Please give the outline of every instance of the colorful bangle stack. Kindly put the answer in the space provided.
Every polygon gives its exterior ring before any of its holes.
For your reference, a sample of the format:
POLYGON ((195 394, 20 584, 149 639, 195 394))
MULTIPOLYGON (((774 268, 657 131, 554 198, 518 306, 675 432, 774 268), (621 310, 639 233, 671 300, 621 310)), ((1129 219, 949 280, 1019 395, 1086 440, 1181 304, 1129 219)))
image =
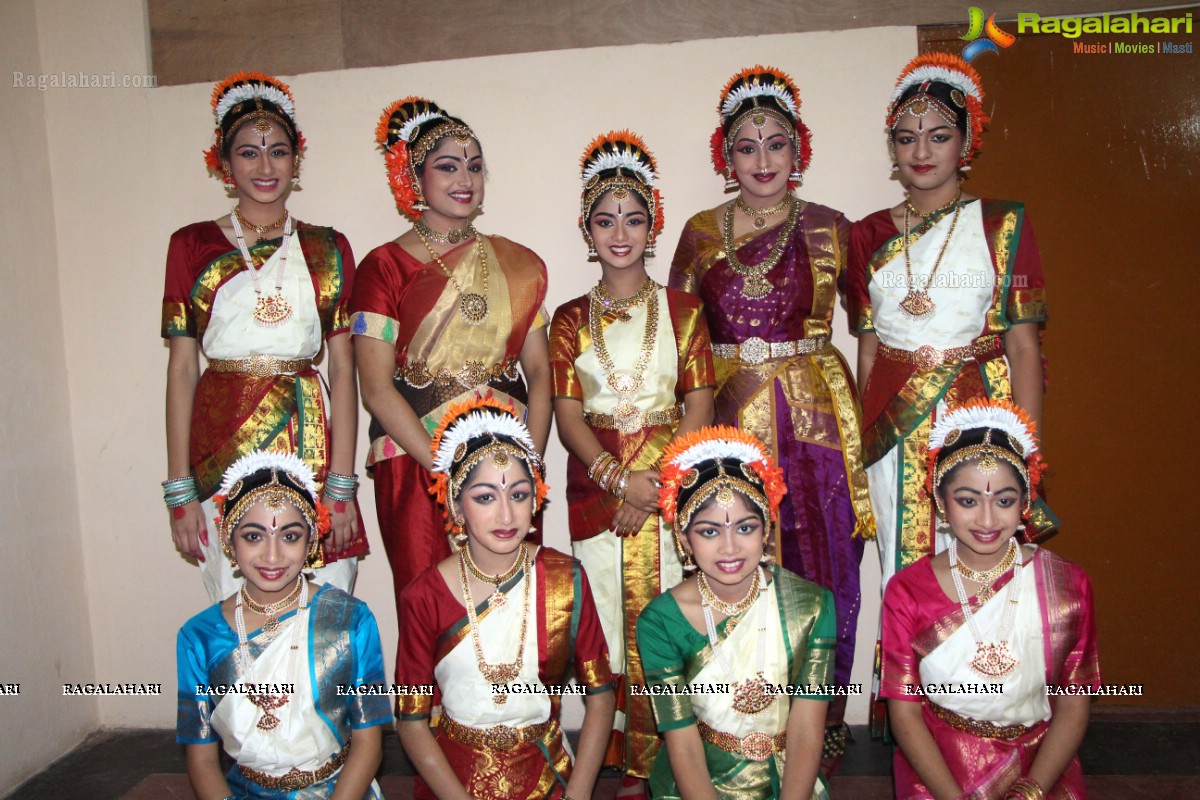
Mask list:
POLYGON ((326 477, 323 494, 332 501, 347 503, 355 500, 359 485, 359 479, 357 475, 344 475, 329 471, 326 477))
POLYGON ((190 476, 169 479, 161 483, 164 493, 164 500, 167 507, 172 510, 199 499, 199 494, 194 476, 190 476))
POLYGON ((1008 789, 1005 795, 1006 798, 1012 798, 1015 800, 1044 800, 1045 796, 1045 789, 1035 780, 1028 777, 1024 777, 1012 784, 1008 789))
POLYGON ((604 491, 623 501, 627 489, 632 470, 624 466, 611 454, 605 451, 594 459, 588 470, 588 477, 604 491))

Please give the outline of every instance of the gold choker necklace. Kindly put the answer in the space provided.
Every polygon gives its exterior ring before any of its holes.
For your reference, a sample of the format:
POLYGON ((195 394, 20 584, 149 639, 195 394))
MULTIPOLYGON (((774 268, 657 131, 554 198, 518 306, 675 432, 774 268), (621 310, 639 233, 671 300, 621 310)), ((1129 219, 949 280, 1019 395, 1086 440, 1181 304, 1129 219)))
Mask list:
POLYGON ((248 220, 243 214, 239 205, 234 206, 234 212, 241 224, 254 230, 257 235, 257 241, 263 240, 266 236, 267 232, 281 227, 288 217, 288 211, 285 209, 282 216, 272 223, 265 225, 257 225, 248 220))
POLYGON ((758 597, 761 590, 757 573, 753 577, 752 585, 742 599, 733 603, 727 602, 718 597, 712 589, 704 572, 697 572, 697 585, 704 605, 712 607, 731 618, 739 617, 753 604, 758 597))
POLYGON ((924 221, 927 221, 935 216, 939 216, 955 207, 961 199, 962 195, 962 190, 960 186, 954 198, 947 204, 927 213, 919 211, 912 203, 910 196, 906 196, 905 202, 905 206, 908 212, 924 221))
POLYGON ((790 207, 793 197, 789 194, 785 194, 784 198, 779 203, 766 208, 755 208, 746 203, 740 194, 736 199, 735 203, 738 209, 752 219, 753 228, 760 230, 766 226, 767 218, 790 207))
POLYGON ((992 597, 994 593, 990 585, 1008 571, 1013 565, 1020 550, 1015 539, 1009 539, 1010 543, 1005 555, 997 564, 987 570, 977 571, 966 566, 961 560, 957 560, 954 567, 955 571, 964 578, 972 581, 981 585, 976 596, 983 602, 992 597))
POLYGON ((463 229, 451 228, 444 234, 434 231, 423 219, 418 219, 413 226, 422 236, 432 241, 442 244, 456 245, 469 239, 476 235, 476 230, 470 223, 463 229))
MULTIPOLYGON (((500 586, 513 578, 524 565, 527 552, 527 542, 522 542, 517 553, 516 559, 510 568, 502 573, 494 575, 482 571, 474 561, 471 555, 469 547, 464 545, 462 550, 467 568, 471 575, 480 581, 494 586, 497 593, 500 586)), ((505 604, 503 595, 494 594, 492 598, 492 605, 499 606, 505 604)))
POLYGON ((270 604, 261 604, 254 600, 248 592, 244 582, 240 590, 242 601, 248 609, 255 613, 266 617, 263 628, 266 633, 271 634, 275 632, 279 625, 278 616, 296 601, 304 585, 304 576, 299 574, 295 587, 285 598, 270 604))

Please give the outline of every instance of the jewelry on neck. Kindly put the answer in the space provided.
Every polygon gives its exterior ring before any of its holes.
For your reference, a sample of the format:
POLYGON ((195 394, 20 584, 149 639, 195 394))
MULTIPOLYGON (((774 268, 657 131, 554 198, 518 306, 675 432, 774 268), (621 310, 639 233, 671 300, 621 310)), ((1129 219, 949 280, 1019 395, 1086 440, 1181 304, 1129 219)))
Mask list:
MULTIPOLYGON (((494 664, 488 662, 484 656, 476 610, 468 577, 468 549, 464 546, 459 552, 459 570, 460 586, 467 611, 473 646, 479 671, 490 684, 511 684, 520 674, 526 642, 531 594, 531 565, 527 547, 517 562, 524 571, 524 587, 520 634, 515 657, 512 661, 494 664)), ((494 705, 504 705, 507 700, 507 692, 497 692, 492 695, 494 705)), ((497 594, 492 594, 491 606, 499 606, 495 601, 497 594)))
POLYGON ((953 205, 954 211, 950 228, 935 260, 929 275, 925 277, 918 289, 913 277, 910 253, 910 212, 911 204, 906 201, 904 214, 903 251, 908 291, 899 304, 902 311, 910 317, 919 318, 927 316, 937 308, 927 292, 933 283, 954 232, 962 207, 959 203, 962 194, 961 186, 953 202, 949 205, 932 213, 930 218, 942 211, 946 211, 953 205))
POLYGON ((746 594, 742 599, 732 603, 722 600, 712 589, 703 571, 697 573, 697 583, 703 605, 714 608, 729 617, 738 617, 748 609, 758 597, 761 589, 757 574, 746 594))
POLYGON ((912 204, 910 195, 906 195, 905 202, 906 209, 914 216, 918 217, 923 221, 927 221, 932 218, 939 216, 947 212, 956 206, 961 199, 962 193, 961 184, 954 198, 948 203, 930 212, 926 213, 919 210, 912 204))
POLYGON ((770 252, 760 263, 752 265, 743 264, 737 257, 733 233, 735 212, 738 207, 736 202, 729 204, 725 213, 723 229, 723 243, 725 255, 733 271, 744 279, 740 294, 747 299, 760 299, 769 294, 773 286, 764 276, 780 261, 784 249, 798 221, 801 204, 793 195, 789 194, 784 197, 789 206, 789 213, 786 220, 779 228, 776 240, 770 252))
POLYGON ((606 383, 619 398, 611 412, 619 432, 628 435, 642 428, 643 414, 634 402, 643 384, 645 374, 657 349, 658 321, 658 284, 648 279, 633 297, 614 301, 601 281, 589 294, 589 312, 588 327, 594 350, 604 372, 606 383), (646 319, 639 354, 631 370, 618 370, 608 349, 603 323, 604 314, 615 309, 631 320, 626 310, 643 302, 646 304, 646 319))
MULTIPOLYGON (((308 584, 302 574, 299 579, 298 591, 299 603, 296 615, 292 618, 292 638, 285 681, 290 684, 296 674, 295 664, 303 632, 307 629, 308 607, 308 584)), ((242 601, 254 602, 246 592, 244 582, 241 590, 237 593, 234 612, 235 626, 238 637, 238 659, 241 664, 241 672, 257 689, 253 661, 250 656, 242 601)), ((281 719, 272 712, 288 704, 290 694, 247 693, 246 698, 263 712, 255 726, 261 731, 270 731, 278 727, 281 719)), ((269 636, 274 633, 264 625, 263 632, 269 636)))
POLYGON ((592 293, 601 304, 605 314, 616 314, 619 321, 628 321, 632 318, 627 312, 627 310, 647 302, 660 286, 648 277, 635 294, 626 298, 613 298, 602 280, 592 289, 592 293))
POLYGON ((737 208, 752 219, 753 228, 760 230, 766 226, 767 218, 789 207, 793 198, 791 194, 785 194, 784 198, 776 204, 765 208, 755 208, 746 203, 740 193, 735 201, 737 208))
POLYGON ((503 606, 507 599, 499 591, 500 586, 513 578, 524 565, 527 549, 527 543, 523 541, 520 545, 516 558, 510 568, 503 573, 492 575, 481 570, 474 561, 468 545, 464 545, 462 551, 465 555, 466 566, 471 575, 480 581, 494 586, 493 593, 490 598, 490 602, 493 607, 503 606))
POLYGON ((1011 650, 1010 639, 1014 627, 1017 608, 1020 601, 1023 576, 1023 566, 1018 558, 1013 569, 1013 576, 1007 586, 1007 601, 1002 622, 995 641, 985 641, 980 632, 966 594, 958 568, 956 539, 949 544, 948 555, 952 579, 964 617, 976 645, 976 653, 968 664, 976 673, 989 678, 1003 678, 1011 674, 1020 663, 1011 650))
POLYGON ((483 236, 476 233, 476 245, 481 264, 482 293, 469 292, 458 280, 433 248, 428 236, 415 224, 413 230, 422 242, 434 261, 445 275, 460 292, 459 314, 467 324, 474 326, 481 325, 487 318, 489 313, 487 297, 489 281, 489 271, 487 253, 483 241, 483 236))
POLYGON ((245 265, 250 274, 253 287, 257 297, 253 318, 257 324, 267 327, 273 327, 282 323, 292 315, 292 305, 282 296, 282 289, 290 245, 292 229, 292 220, 289 212, 285 211, 283 222, 282 242, 279 249, 279 262, 275 271, 275 294, 268 297, 263 296, 260 275, 261 268, 256 269, 249 250, 246 244, 243 230, 239 221, 240 209, 235 205, 234 212, 230 214, 230 221, 245 265))
POLYGON ((1010 539, 1008 548, 1005 554, 997 564, 985 571, 976 571, 968 567, 961 561, 956 561, 955 570, 964 578, 982 585, 976 595, 983 603, 994 595, 990 585, 1012 567, 1017 557, 1019 549, 1015 539, 1010 539))
MULTIPOLYGON (((744 612, 768 589, 765 573, 761 565, 757 571, 753 585, 742 600, 734 604, 723 603, 712 591, 703 572, 697 572, 697 583, 700 590, 702 611, 704 616, 709 642, 733 690, 732 706, 736 712, 745 716, 753 716, 761 713, 771 706, 776 698, 765 676, 766 662, 766 637, 768 605, 765 601, 759 605, 756 653, 757 674, 742 681, 737 681, 720 645, 713 613, 714 607, 726 614, 726 609, 738 608, 738 615, 744 612)), ((738 621, 734 615, 730 615, 726 625, 726 637, 732 633, 738 621)))
POLYGON ((244 581, 240 591, 240 597, 252 612, 267 617, 262 628, 269 634, 274 634, 278 627, 278 616, 295 602, 305 583, 303 573, 297 575, 297 581, 293 590, 284 599, 266 605, 256 602, 248 592, 244 581))
POLYGON ((245 217, 240 208, 240 204, 234 206, 234 214, 241 224, 253 229, 257 235, 256 243, 264 239, 268 231, 277 229, 284 224, 288 217, 289 212, 285 209, 283 214, 274 222, 266 225, 257 225, 251 222, 245 217))
POLYGON ((472 224, 468 223, 465 227, 460 229, 451 227, 445 234, 435 231, 423 219, 419 219, 414 222, 413 228, 422 236, 428 240, 442 244, 456 245, 469 239, 478 233, 472 224))

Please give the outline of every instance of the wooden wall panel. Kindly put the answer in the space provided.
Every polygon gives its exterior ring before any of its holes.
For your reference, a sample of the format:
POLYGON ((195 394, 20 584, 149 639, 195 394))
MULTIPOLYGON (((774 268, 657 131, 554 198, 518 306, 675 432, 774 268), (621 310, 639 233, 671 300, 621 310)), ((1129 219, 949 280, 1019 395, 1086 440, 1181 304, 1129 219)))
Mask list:
MULTIPOLYGON (((153 62, 159 85, 215 81, 239 69, 258 69, 282 75, 356 67, 372 67, 513 53, 858 28, 965 22, 967 4, 959 0, 908 2, 901 0, 830 0, 820 3, 790 0, 582 0, 210 0, 148 0, 153 62)), ((1065 14, 1154 7, 1157 0, 1058 0, 1054 13, 1065 14)), ((1001 0, 986 7, 1003 20, 1028 9, 1028 2, 1001 0)))
POLYGON ((230 3, 210 0, 149 0, 152 64, 160 85, 216 81, 239 70, 257 70, 278 76, 345 68, 345 48, 342 27, 344 0, 234 0, 230 3))
MULTIPOLYGON (((1200 685, 1188 667, 1200 653, 1193 634, 1200 626, 1192 557, 1195 525, 1190 516, 1200 432, 1195 416, 1200 316, 1195 310, 1197 257, 1194 239, 1200 201, 1200 54, 1077 54, 1070 39, 1048 34, 1020 36, 1010 49, 976 58, 993 120, 966 187, 975 194, 1023 200, 1035 228, 1047 276, 1050 317, 1045 341, 1049 378, 1044 412, 1048 500, 1063 521, 1061 533, 1047 546, 1089 570, 1097 601, 1101 664, 1106 682, 1145 685, 1143 698, 1105 698, 1099 708, 1127 705, 1164 709, 1200 706, 1200 685)), ((959 52, 960 28, 921 30, 921 48, 959 52)), ((1196 36, 1081 36, 1082 43, 1192 41, 1196 36)), ((1161 15, 1190 13, 1200 22, 1200 6, 1161 15)))

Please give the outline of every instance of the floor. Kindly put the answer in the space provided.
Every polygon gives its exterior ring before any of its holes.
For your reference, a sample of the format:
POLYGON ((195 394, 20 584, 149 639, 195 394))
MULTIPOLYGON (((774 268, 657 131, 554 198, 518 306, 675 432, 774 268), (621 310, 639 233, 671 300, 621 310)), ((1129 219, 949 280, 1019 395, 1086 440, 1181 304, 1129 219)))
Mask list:
MULTIPOLYGON (((1154 800, 1190 800, 1200 797, 1200 713, 1139 714, 1096 712, 1080 752, 1091 800, 1141 799, 1154 800)), ((8 796, 9 800, 195 800, 186 777, 182 747, 174 745, 172 731, 100 731, 8 796)), ((884 800, 891 797, 890 747, 869 740, 863 727, 853 728, 857 742, 849 748, 840 773, 832 782, 832 796, 857 800, 884 800)), ((412 772, 395 736, 387 736, 379 782, 387 799, 411 798, 412 772)), ((616 774, 605 774, 595 794, 596 800, 608 800, 615 795, 618 782, 616 774)))

